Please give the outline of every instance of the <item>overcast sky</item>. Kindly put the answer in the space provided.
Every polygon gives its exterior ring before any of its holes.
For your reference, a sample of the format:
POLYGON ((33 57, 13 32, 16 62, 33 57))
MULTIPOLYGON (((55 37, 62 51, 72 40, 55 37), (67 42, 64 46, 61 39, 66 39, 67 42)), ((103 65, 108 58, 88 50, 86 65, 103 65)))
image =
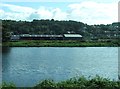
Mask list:
POLYGON ((89 24, 110 24, 118 21, 118 0, 103 0, 105 1, 99 0, 76 0, 76 1, 74 0, 74 2, 69 0, 70 1, 65 2, 65 0, 58 0, 55 2, 56 0, 45 0, 44 2, 42 1, 34 0, 34 2, 30 1, 32 2, 24 2, 26 0, 19 0, 23 2, 19 2, 12 0, 15 2, 7 2, 11 0, 5 0, 0 3, 1 8, 0 9, 0 19, 4 19, 19 20, 24 20, 31 21, 34 19, 47 19, 64 20, 73 20, 78 21, 89 24))

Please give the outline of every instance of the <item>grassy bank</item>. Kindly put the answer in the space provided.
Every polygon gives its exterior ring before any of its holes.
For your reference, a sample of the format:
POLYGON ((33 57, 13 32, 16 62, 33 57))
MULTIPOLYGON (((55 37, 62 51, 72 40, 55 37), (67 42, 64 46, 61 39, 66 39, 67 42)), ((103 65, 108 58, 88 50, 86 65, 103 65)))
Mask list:
POLYGON ((22 41, 7 42, 3 42, 3 44, 1 45, 8 47, 116 47, 120 46, 120 42, 115 41, 111 42, 83 42, 75 40, 20 40, 22 41))
POLYGON ((112 81, 108 79, 97 76, 96 77, 91 79, 87 79, 84 77, 76 78, 72 78, 68 80, 59 82, 55 82, 52 80, 46 80, 42 81, 38 84, 33 87, 29 88, 25 87, 27 88, 18 88, 14 86, 16 85, 12 84, 8 84, 4 83, 2 85, 3 88, 1 89, 120 89, 120 81, 112 81))

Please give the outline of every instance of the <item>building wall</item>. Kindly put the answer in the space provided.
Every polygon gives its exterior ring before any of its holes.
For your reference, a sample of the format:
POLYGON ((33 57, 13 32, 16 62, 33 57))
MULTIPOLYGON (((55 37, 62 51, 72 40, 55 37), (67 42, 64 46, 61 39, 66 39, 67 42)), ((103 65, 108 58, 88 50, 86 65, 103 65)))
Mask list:
POLYGON ((20 40, 63 40, 63 37, 20 37, 20 40))
POLYGON ((82 37, 64 37, 64 40, 82 40, 82 37))

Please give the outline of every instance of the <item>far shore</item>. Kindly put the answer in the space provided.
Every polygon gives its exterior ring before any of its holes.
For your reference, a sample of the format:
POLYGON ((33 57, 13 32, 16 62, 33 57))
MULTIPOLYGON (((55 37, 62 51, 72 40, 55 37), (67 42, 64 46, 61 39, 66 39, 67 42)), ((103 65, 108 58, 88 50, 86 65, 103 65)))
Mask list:
POLYGON ((93 42, 87 41, 89 42, 85 41, 87 42, 84 41, 72 40, 18 40, 20 41, 15 41, 3 42, 2 45, 4 47, 120 47, 120 42, 116 41, 110 42, 98 42, 100 41, 93 42))

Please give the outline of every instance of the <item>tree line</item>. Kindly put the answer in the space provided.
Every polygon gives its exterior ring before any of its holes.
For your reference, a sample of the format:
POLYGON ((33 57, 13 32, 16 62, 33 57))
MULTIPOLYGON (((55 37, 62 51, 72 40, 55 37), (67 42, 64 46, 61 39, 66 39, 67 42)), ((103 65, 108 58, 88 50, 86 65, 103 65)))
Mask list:
POLYGON ((115 38, 117 38, 116 34, 117 36, 119 33, 119 29, 120 29, 118 25, 120 25, 120 23, 116 23, 104 25, 105 24, 95 25, 88 25, 84 23, 70 20, 68 21, 60 21, 52 19, 50 20, 35 20, 34 18, 34 20, 30 22, 31 21, 23 21, 7 20, 2 20, 2 37, 3 41, 9 40, 11 34, 17 35, 22 34, 44 34, 51 35, 49 34, 56 35, 60 35, 68 33, 69 35, 69 33, 74 34, 81 34, 84 38, 90 40, 88 39, 102 38, 102 39, 114 37, 115 38), (112 36, 113 35, 115 36, 112 36))

